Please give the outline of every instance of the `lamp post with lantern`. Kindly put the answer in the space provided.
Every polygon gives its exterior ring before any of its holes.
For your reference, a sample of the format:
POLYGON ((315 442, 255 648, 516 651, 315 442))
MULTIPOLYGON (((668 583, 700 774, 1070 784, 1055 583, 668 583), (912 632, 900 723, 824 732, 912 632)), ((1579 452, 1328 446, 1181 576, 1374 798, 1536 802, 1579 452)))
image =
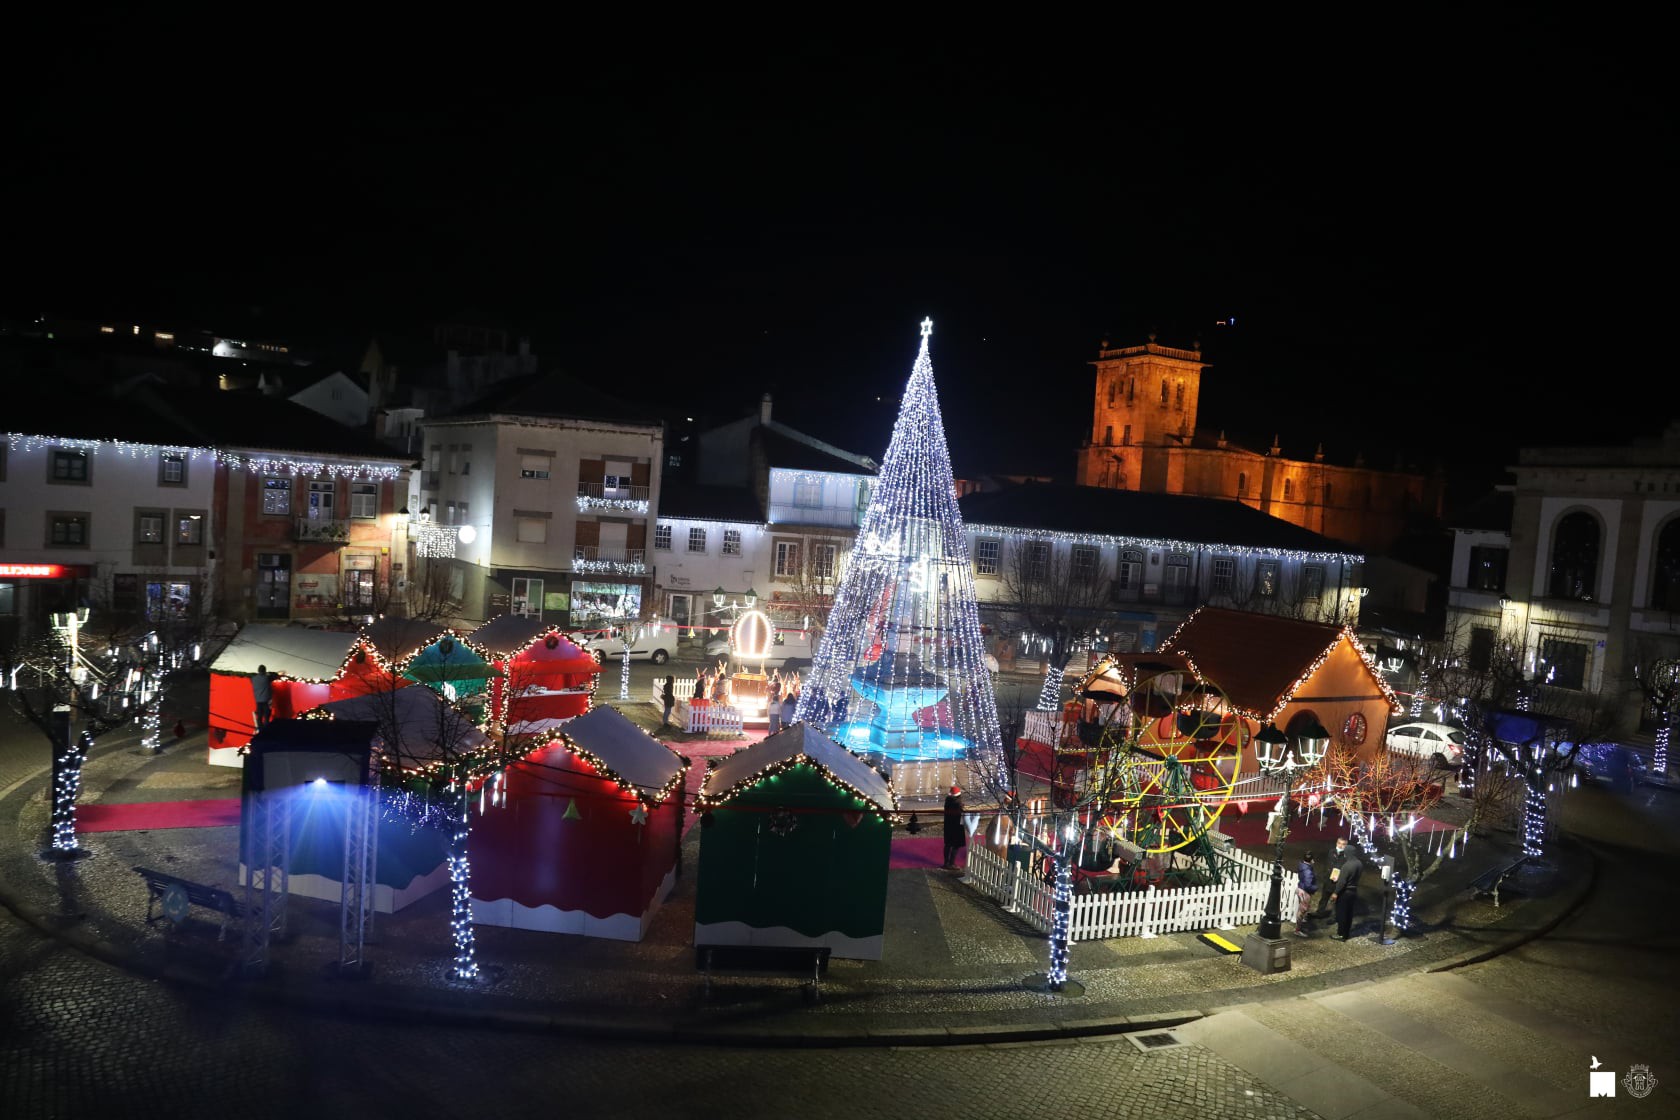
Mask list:
POLYGON ((1256 932, 1245 941, 1242 956, 1244 964, 1264 973, 1289 970, 1291 966, 1290 942, 1281 936, 1281 905, 1284 843, 1287 837, 1295 780, 1322 760, 1329 746, 1330 735, 1316 719, 1309 716, 1291 735, 1286 735, 1269 722, 1253 738, 1256 759, 1265 774, 1283 777, 1285 786, 1270 824, 1270 838, 1275 846, 1274 862, 1265 910, 1256 932))

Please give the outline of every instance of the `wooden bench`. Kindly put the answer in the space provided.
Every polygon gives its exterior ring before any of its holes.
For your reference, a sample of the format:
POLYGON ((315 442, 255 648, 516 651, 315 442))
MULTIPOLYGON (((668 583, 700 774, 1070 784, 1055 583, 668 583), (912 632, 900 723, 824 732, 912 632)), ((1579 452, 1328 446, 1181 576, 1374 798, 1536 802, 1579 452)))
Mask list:
POLYGON ((224 940, 229 919, 243 917, 243 907, 228 890, 197 883, 166 873, 143 867, 136 866, 132 869, 143 878, 148 889, 148 897, 146 921, 148 925, 163 917, 176 926, 185 918, 185 906, 196 906, 219 913, 221 918, 218 940, 224 940), (172 916, 169 912, 172 897, 185 900, 180 916, 172 916))
POLYGON ((1469 889, 1476 898, 1491 896, 1495 903, 1496 909, 1500 907, 1500 892, 1505 880, 1518 872, 1528 861, 1528 856, 1520 856, 1508 863, 1494 866, 1484 872, 1471 882, 1469 889))
POLYGON ((831 952, 830 947, 769 946, 727 944, 696 944, 697 965, 702 969, 704 978, 704 993, 708 998, 711 993, 711 978, 714 972, 739 975, 746 974, 782 973, 807 978, 803 986, 805 998, 814 1002, 818 997, 821 978, 827 967, 831 952))

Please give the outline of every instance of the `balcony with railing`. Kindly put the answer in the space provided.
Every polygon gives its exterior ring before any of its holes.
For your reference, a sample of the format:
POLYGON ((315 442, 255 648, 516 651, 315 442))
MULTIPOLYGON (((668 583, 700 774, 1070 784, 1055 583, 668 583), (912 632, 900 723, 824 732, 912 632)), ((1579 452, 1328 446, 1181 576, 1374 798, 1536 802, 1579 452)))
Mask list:
POLYGON ((645 515, 649 508, 649 488, 644 485, 632 485, 625 483, 609 486, 600 481, 580 481, 577 486, 577 507, 580 512, 603 510, 626 511, 645 515))
POLYGON ((299 542, 324 543, 339 545, 347 544, 349 537, 349 521, 340 519, 306 517, 296 519, 295 524, 294 539, 299 542))
POLYGON ((578 573, 607 574, 638 576, 647 574, 644 549, 635 549, 607 546, 579 546, 574 551, 573 570, 578 573))

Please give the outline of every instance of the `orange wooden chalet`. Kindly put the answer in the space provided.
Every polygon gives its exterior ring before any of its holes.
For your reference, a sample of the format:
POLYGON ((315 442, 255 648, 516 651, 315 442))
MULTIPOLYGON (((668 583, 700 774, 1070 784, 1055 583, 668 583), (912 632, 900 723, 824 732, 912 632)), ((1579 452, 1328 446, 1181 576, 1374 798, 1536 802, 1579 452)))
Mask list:
POLYGON ((1380 749, 1390 718, 1404 709, 1363 647, 1348 627, 1221 608, 1203 607, 1191 614, 1161 645, 1161 652, 1184 656, 1198 677, 1216 682, 1234 712, 1248 722, 1250 734, 1242 737, 1241 774, 1258 774, 1251 734, 1269 721, 1288 736, 1314 718, 1330 732, 1333 743, 1352 749, 1362 759, 1380 749))

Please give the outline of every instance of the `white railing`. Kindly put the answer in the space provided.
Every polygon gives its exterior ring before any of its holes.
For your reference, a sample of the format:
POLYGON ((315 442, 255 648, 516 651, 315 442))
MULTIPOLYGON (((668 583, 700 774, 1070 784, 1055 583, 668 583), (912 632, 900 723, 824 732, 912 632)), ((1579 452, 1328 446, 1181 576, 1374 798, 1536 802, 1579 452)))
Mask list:
MULTIPOLYGON (((1151 885, 1141 890, 1075 894, 1071 905, 1070 936, 1074 941, 1133 936, 1149 937, 1186 930, 1227 929, 1258 923, 1263 916, 1270 885, 1272 865, 1243 851, 1225 850, 1225 878, 1220 884, 1161 888, 1151 885)), ((1013 864, 984 845, 972 844, 967 849, 967 882, 1043 933, 1049 933, 1053 911, 1053 888, 1021 865, 1013 864)), ((1280 908, 1286 917, 1293 913, 1297 877, 1285 870, 1280 895, 1280 908)))
MULTIPOLYGON (((691 702, 695 681, 689 679, 676 681, 673 686, 676 696, 672 717, 674 723, 689 733, 729 732, 739 737, 743 732, 743 713, 739 708, 715 703, 694 706, 691 702)), ((655 680, 651 692, 651 701, 656 709, 663 710, 663 681, 655 680)))
POLYGON ((1062 712, 1043 712, 1034 710, 1026 713, 1024 728, 1021 737, 1052 746, 1059 745, 1062 712))

